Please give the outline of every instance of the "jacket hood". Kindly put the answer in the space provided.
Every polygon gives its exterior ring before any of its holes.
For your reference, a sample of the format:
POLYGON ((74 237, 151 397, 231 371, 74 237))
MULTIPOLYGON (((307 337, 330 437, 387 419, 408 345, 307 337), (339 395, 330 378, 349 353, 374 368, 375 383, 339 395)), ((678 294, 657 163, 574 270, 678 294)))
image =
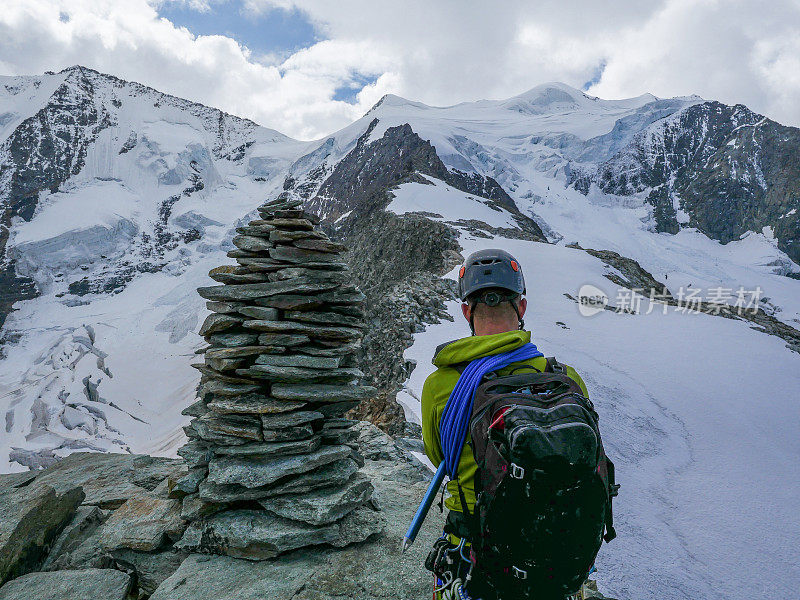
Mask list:
POLYGON ((432 361, 435 366, 440 367, 469 361, 486 356, 494 355, 513 350, 529 342, 531 338, 531 332, 522 330, 517 330, 502 333, 482 336, 470 336, 442 344, 437 348, 432 361))

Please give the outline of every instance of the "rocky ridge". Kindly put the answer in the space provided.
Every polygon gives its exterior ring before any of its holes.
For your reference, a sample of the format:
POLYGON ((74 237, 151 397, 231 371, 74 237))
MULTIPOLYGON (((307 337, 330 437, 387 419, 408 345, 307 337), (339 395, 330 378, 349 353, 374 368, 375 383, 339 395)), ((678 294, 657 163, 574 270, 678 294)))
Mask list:
POLYGON ((177 548, 254 559, 269 558, 300 547, 325 543, 340 546, 362 541, 381 530, 381 523, 371 503, 373 484, 357 470, 364 464, 355 444, 355 421, 343 417, 343 413, 376 394, 377 389, 357 384, 363 373, 353 365, 354 355, 363 334, 363 295, 348 280, 347 266, 339 257, 346 249, 315 228, 316 218, 298 208, 300 201, 278 198, 260 208, 261 217, 240 228, 232 243, 238 248, 227 253, 240 264, 212 269, 210 276, 223 284, 198 289, 212 312, 199 330, 210 344, 203 349, 204 363, 194 365, 202 372, 198 401, 183 412, 194 418, 184 430, 190 441, 179 450, 191 470, 171 485, 170 496, 182 499, 182 515, 191 522, 177 548), (280 538, 270 533, 282 529, 280 538))
MULTIPOLYGON (((400 540, 430 480, 430 472, 388 436, 368 423, 360 422, 351 427, 364 462, 359 475, 376 489, 371 503, 379 507, 386 528, 365 541, 340 548, 329 542, 289 551, 271 559, 242 558, 187 552, 178 541, 188 523, 181 515, 181 500, 170 498, 170 490, 192 468, 182 461, 124 454, 75 453, 44 470, 0 476, 0 497, 15 508, 0 519, 0 600, 31 598, 42 600, 165 600, 169 599, 252 600, 267 598, 278 600, 331 600, 377 598, 426 598, 430 592, 430 575, 422 566, 429 547, 441 531, 444 516, 432 510, 413 548, 401 555, 400 540)), ((272 529, 259 529, 263 544, 294 537, 297 528, 290 521, 276 520, 272 529)), ((248 527, 250 520, 237 517, 240 527, 248 527)))

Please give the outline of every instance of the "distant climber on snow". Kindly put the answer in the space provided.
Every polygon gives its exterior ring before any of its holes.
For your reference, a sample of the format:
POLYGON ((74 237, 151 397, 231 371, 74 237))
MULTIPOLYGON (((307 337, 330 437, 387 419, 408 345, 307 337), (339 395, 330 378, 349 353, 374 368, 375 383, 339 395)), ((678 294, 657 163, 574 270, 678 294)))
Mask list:
MULTIPOLYGON (((434 598, 498 600, 579 598, 603 540, 609 541, 615 536, 610 502, 617 492, 613 464, 604 454, 595 411, 583 381, 573 368, 546 357, 531 342, 523 320, 527 305, 525 283, 520 263, 505 250, 491 249, 471 253, 459 271, 459 289, 463 313, 473 335, 437 347, 432 361, 437 368, 425 381, 421 399, 423 438, 426 455, 439 467, 438 478, 448 477, 446 506, 449 510, 444 531, 432 549, 424 565, 434 573, 434 598)), ((438 486, 435 482, 417 516, 423 516, 438 486)))

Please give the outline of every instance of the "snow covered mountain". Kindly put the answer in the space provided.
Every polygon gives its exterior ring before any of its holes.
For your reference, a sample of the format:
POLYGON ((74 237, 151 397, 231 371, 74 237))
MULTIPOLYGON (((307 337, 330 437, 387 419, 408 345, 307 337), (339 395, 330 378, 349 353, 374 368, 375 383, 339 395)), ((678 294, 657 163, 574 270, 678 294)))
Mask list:
POLYGON ((183 408, 192 402, 199 375, 191 367, 205 308, 194 288, 208 284, 207 270, 224 262, 234 230, 260 203, 281 193, 306 200, 332 234, 349 244, 352 274, 366 295, 370 325, 362 354, 362 368, 382 394, 361 412, 397 435, 413 436, 419 417, 419 394, 436 344, 469 334, 452 291, 457 264, 477 248, 504 246, 522 261, 530 294, 527 324, 541 350, 578 368, 600 413, 607 450, 615 460, 623 488, 616 508, 620 538, 601 552, 599 580, 605 591, 624 598, 786 597, 800 574, 793 558, 800 529, 797 520, 800 398, 800 288, 798 260, 797 129, 780 126, 740 106, 728 107, 698 98, 601 100, 561 84, 545 84, 512 99, 433 107, 387 95, 360 120, 322 140, 301 143, 245 120, 77 66, 61 73, 0 79, 0 319, 4 318, 0 365, 0 472, 38 467, 79 448, 171 454, 182 442, 183 408), (576 298, 588 283, 625 308, 582 317, 576 298), (758 292, 760 312, 741 318, 736 314, 737 290, 758 292), (694 311, 682 301, 699 290, 702 301, 694 311), (663 304, 646 299, 658 290, 663 304))

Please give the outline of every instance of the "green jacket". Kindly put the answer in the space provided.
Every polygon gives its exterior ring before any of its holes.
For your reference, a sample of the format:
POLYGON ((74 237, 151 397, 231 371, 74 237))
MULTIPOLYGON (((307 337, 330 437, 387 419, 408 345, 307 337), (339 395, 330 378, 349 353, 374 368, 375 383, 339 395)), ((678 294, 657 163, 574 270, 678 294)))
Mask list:
MULTIPOLYGON (((426 454, 434 465, 438 466, 443 459, 443 455, 440 444, 439 423, 447 401, 459 377, 459 372, 451 365, 513 350, 531 341, 531 332, 518 330, 498 334, 466 337, 452 342, 439 349, 433 359, 433 363, 437 368, 425 381, 422 392, 421 401, 423 443, 426 454)), ((472 511, 475 502, 474 479, 477 467, 470 447, 465 443, 458 465, 458 476, 469 510, 472 511)), ((463 512, 456 482, 451 480, 446 487, 451 496, 444 502, 448 509, 463 512)), ((501 376, 522 364, 530 365, 540 371, 544 370, 546 363, 546 357, 539 357, 512 364, 497 371, 501 376)), ((588 395, 584 382, 571 366, 565 365, 568 376, 577 382, 588 399, 588 395)))

